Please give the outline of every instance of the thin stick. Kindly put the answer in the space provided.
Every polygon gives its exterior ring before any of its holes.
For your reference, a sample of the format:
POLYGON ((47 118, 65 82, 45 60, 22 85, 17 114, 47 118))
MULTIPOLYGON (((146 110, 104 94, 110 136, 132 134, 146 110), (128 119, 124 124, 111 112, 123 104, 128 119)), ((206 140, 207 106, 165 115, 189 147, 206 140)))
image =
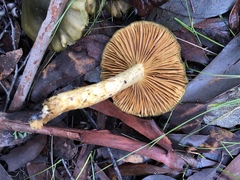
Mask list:
POLYGON ((9 111, 13 111, 21 109, 22 105, 23 105, 31 86, 36 73, 39 66, 46 50, 51 40, 52 32, 54 31, 55 25, 64 10, 65 7, 68 1, 66 0, 51 0, 48 10, 46 18, 43 22, 36 39, 34 44, 31 50, 28 61, 24 70, 20 83, 9 108, 9 111))
POLYGON ((49 135, 62 137, 67 138, 74 140, 81 141, 82 143, 91 144, 119 149, 124 150, 142 155, 163 163, 169 167, 175 169, 181 170, 186 163, 183 159, 184 155, 182 154, 180 155, 174 152, 168 152, 161 148, 156 146, 149 148, 149 145, 143 142, 132 140, 128 138, 117 135, 112 134, 106 130, 91 130, 93 131, 75 129, 65 128, 49 127, 45 126, 40 130, 33 130, 28 124, 21 122, 19 118, 27 118, 26 113, 22 112, 17 113, 19 114, 14 114, 0 113, 0 125, 1 123, 0 129, 16 131, 44 134, 49 135), (11 115, 11 120, 9 119, 11 115))

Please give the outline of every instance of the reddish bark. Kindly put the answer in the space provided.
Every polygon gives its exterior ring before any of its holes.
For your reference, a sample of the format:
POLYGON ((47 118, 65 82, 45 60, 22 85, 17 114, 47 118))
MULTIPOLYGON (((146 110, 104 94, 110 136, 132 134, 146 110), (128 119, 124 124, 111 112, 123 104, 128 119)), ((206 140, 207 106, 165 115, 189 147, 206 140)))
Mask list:
POLYGON ((45 126, 40 130, 35 130, 31 129, 29 125, 18 120, 22 117, 26 117, 26 113, 22 112, 17 114, 17 116, 11 115, 11 120, 9 120, 10 114, 4 113, 0 113, 0 122, 1 126, 0 129, 16 131, 35 133, 43 134, 62 137, 80 141, 83 143, 103 146, 125 150, 131 152, 136 151, 136 153, 150 158, 159 162, 161 162, 171 168, 181 170, 186 163, 183 159, 184 155, 183 154, 179 155, 178 153, 172 152, 167 152, 160 147, 154 146, 150 148, 143 142, 137 141, 124 137, 117 135, 112 134, 106 130, 98 130, 100 131, 94 130, 91 131, 87 130, 82 130, 65 128, 49 127, 45 126))

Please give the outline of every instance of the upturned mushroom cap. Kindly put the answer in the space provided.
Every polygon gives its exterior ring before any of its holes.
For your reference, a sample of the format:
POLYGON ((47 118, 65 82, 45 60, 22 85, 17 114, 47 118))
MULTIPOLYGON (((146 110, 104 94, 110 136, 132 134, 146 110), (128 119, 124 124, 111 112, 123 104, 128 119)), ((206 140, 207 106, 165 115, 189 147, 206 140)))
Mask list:
MULTIPOLYGON (((95 12, 96 6, 96 0, 75 0, 70 7, 64 16, 58 29, 49 47, 53 50, 57 52, 61 51, 67 47, 67 45, 71 45, 75 43, 82 35, 85 28, 89 21, 89 14, 91 15, 95 12)), ((41 25, 45 18, 47 14, 48 7, 50 3, 50 0, 23 0, 22 5, 22 18, 21 16, 22 27, 25 33, 34 41, 36 38, 41 25)))
POLYGON ((180 55, 180 46, 172 33, 164 26, 151 22, 139 21, 121 29, 116 33, 114 35, 106 46, 102 56, 101 69, 102 67, 101 78, 104 80, 116 75, 130 68, 136 64, 143 64, 144 68, 144 78, 130 87, 113 96, 112 98, 115 104, 124 112, 142 117, 159 115, 169 111, 175 107, 180 101, 185 92, 185 88, 187 84, 187 80, 185 72, 185 68, 180 55))

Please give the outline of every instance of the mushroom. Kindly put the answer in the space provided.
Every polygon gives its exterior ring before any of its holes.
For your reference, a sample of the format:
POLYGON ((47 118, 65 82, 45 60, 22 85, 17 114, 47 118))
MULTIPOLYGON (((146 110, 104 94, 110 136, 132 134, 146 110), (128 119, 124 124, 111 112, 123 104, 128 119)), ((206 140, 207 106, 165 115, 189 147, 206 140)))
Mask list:
POLYGON ((129 1, 119 0, 110 0, 106 2, 105 7, 108 13, 112 15, 114 17, 119 18, 123 17, 123 15, 127 13, 131 7, 131 5, 129 1))
POLYGON ((98 83, 61 93, 51 97, 43 103, 43 107, 42 111, 38 117, 33 117, 30 122, 30 127, 39 129, 47 122, 64 112, 71 110, 88 107, 111 97, 116 105, 125 112, 142 117, 159 115, 169 111, 175 107, 180 101, 185 91, 187 80, 185 72, 185 68, 180 56, 180 46, 172 33, 164 26, 152 22, 140 21, 131 24, 117 31, 105 47, 102 57, 101 67, 102 71, 101 76, 104 80, 98 83))
MULTIPOLYGON (((91 15, 95 12, 96 6, 96 0, 75 0, 69 8, 64 16, 62 21, 49 47, 53 50, 57 52, 62 50, 68 46, 66 45, 71 45, 82 36, 84 28, 88 23, 89 19, 89 15, 91 15)), ((50 0, 22 0, 22 15, 21 19, 22 27, 27 36, 29 36, 33 40, 35 40, 40 27, 46 16, 50 0)))

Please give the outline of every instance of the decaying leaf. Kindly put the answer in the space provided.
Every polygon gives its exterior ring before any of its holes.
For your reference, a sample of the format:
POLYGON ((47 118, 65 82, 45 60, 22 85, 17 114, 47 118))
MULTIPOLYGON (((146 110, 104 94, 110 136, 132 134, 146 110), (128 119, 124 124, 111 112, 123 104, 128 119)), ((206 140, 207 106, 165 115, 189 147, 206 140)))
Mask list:
POLYGON ((40 75, 40 77, 36 80, 31 96, 31 100, 34 102, 45 99, 47 95, 58 88, 67 84, 78 77, 82 76, 88 71, 92 69, 98 65, 101 59, 102 52, 105 45, 109 39, 106 35, 91 35, 86 37, 82 38, 78 41, 73 46, 69 47, 64 51, 59 54, 47 67, 40 75))
POLYGON ((235 142, 239 142, 240 141, 240 137, 231 132, 227 130, 216 127, 212 127, 208 130, 210 130, 209 138, 197 148, 210 151, 214 152, 212 151, 220 150, 226 153, 230 153, 233 155, 239 152, 239 144, 235 142), (234 146, 233 143, 236 143, 234 146))
POLYGON ((140 16, 144 16, 148 15, 153 8, 160 6, 168 1, 169 0, 155 0, 143 1, 135 0, 131 0, 132 2, 133 7, 137 9, 138 11, 138 15, 140 16))
POLYGON ((36 136, 27 142, 22 146, 16 148, 9 152, 9 154, 1 156, 2 160, 4 160, 8 165, 8 171, 13 171, 19 168, 24 165, 28 162, 32 160, 37 157, 44 147, 47 139, 46 136, 41 135, 37 135, 39 136, 36 136))
POLYGON ((0 56, 0 80, 4 79, 7 76, 14 70, 16 64, 17 64, 21 57, 23 53, 22 49, 17 49, 19 50, 15 50, 5 53, 7 54, 1 55, 0 56))
POLYGON ((112 15, 113 17, 120 18, 129 11, 129 10, 131 6, 130 2, 127 0, 113 0, 115 1, 110 0, 106 2, 105 7, 108 13, 112 15))
POLYGON ((4 166, 0 165, 0 179, 8 180, 12 180, 12 178, 10 178, 9 174, 7 172, 3 167, 4 166))
POLYGON ((215 179, 217 176, 216 168, 207 168, 205 169, 204 169, 198 172, 193 174, 193 175, 188 178, 188 180, 195 180, 199 179, 210 180, 215 179))
POLYGON ((196 102, 205 103, 220 94, 239 84, 239 78, 231 78, 221 77, 221 75, 235 75, 240 74, 240 60, 239 62, 240 53, 239 49, 240 43, 240 35, 236 35, 228 44, 211 62, 207 67, 202 70, 202 73, 195 77, 196 78, 189 83, 186 89, 186 91, 183 97, 182 102, 196 102))
MULTIPOLYGON (((232 36, 229 30, 227 24, 226 26, 227 20, 223 19, 219 18, 221 17, 217 17, 215 18, 209 18, 195 24, 194 25, 197 31, 218 42, 222 44, 222 45, 226 45, 231 40, 231 36, 232 36)), ((206 46, 210 48, 212 47, 210 46, 217 46, 216 44, 209 42, 211 41, 202 40, 202 43, 206 46)))
POLYGON ((208 64, 209 62, 209 58, 207 57, 205 52, 196 38, 190 31, 184 29, 182 30, 174 31, 174 34, 179 38, 178 41, 181 47, 181 55, 184 60, 201 63, 202 64, 208 64))
MULTIPOLYGON (((119 166, 119 170, 120 170, 122 176, 128 176, 132 175, 137 176, 151 174, 171 174, 174 172, 170 169, 164 168, 165 167, 160 167, 156 165, 146 164, 123 164, 119 166)), ((109 177, 110 175, 111 179, 114 179, 115 172, 114 172, 113 168, 109 168, 109 177)))
POLYGON ((181 25, 174 20, 174 18, 177 18, 184 23, 190 26, 190 25, 195 24, 207 18, 214 17, 221 15, 230 10, 233 6, 235 2, 235 0, 223 1, 218 1, 218 3, 217 4, 215 0, 203 1, 193 0, 189 1, 175 0, 169 0, 169 1, 159 7, 152 10, 147 18, 148 20, 156 22, 161 24, 167 27, 171 30, 177 30, 183 26, 181 25), (191 16, 192 20, 188 18, 191 16))
POLYGON ((224 170, 217 179, 218 180, 226 180, 226 179, 230 180, 234 180, 239 179, 240 175, 239 167, 240 155, 239 155, 233 159, 224 170))
POLYGON ((228 11, 232 8, 235 2, 235 0, 222 1, 218 1, 216 4, 216 0, 201 1, 197 0, 186 1, 178 0, 169 0, 169 1, 161 6, 161 8, 162 8, 175 13, 176 14, 180 14, 187 17, 188 17, 190 12, 190 17, 201 19, 204 18, 214 17, 223 14, 228 11), (187 5, 186 3, 187 1, 187 5))
POLYGON ((239 26, 239 15, 240 1, 238 0, 237 0, 230 13, 229 20, 229 27, 235 32, 238 30, 239 26))
POLYGON ((33 177, 36 179, 34 180, 43 179, 51 179, 50 169, 48 170, 47 171, 48 165, 46 163, 42 162, 34 163, 35 162, 31 162, 26 164, 28 165, 26 166, 29 177, 33 177))
POLYGON ((171 116, 170 117, 170 113, 167 113, 162 116, 166 119, 170 118, 169 119, 169 121, 170 123, 168 128, 170 129, 180 125, 182 126, 181 127, 177 129, 188 134, 199 127, 202 121, 202 117, 204 116, 199 116, 199 114, 204 113, 202 112, 206 111, 206 106, 205 104, 195 103, 186 103, 182 104, 179 104, 172 112, 171 116), (182 125, 184 123, 191 119, 191 121, 184 125, 182 125))
POLYGON ((56 137, 54 139, 53 145, 54 144, 53 148, 54 154, 54 155, 64 159, 67 160, 74 158, 75 155, 77 154, 78 148, 73 142, 73 140, 64 138, 56 137))
MULTIPOLYGON (((239 117, 240 111, 240 102, 234 102, 236 103, 226 105, 209 112, 204 116, 204 120, 206 124, 217 125, 221 127, 230 128, 240 124, 240 115, 239 117)), ((208 103, 208 108, 206 109, 210 110, 213 108, 229 101, 235 100, 240 98, 240 85, 237 86, 227 91, 214 99, 208 103)))

